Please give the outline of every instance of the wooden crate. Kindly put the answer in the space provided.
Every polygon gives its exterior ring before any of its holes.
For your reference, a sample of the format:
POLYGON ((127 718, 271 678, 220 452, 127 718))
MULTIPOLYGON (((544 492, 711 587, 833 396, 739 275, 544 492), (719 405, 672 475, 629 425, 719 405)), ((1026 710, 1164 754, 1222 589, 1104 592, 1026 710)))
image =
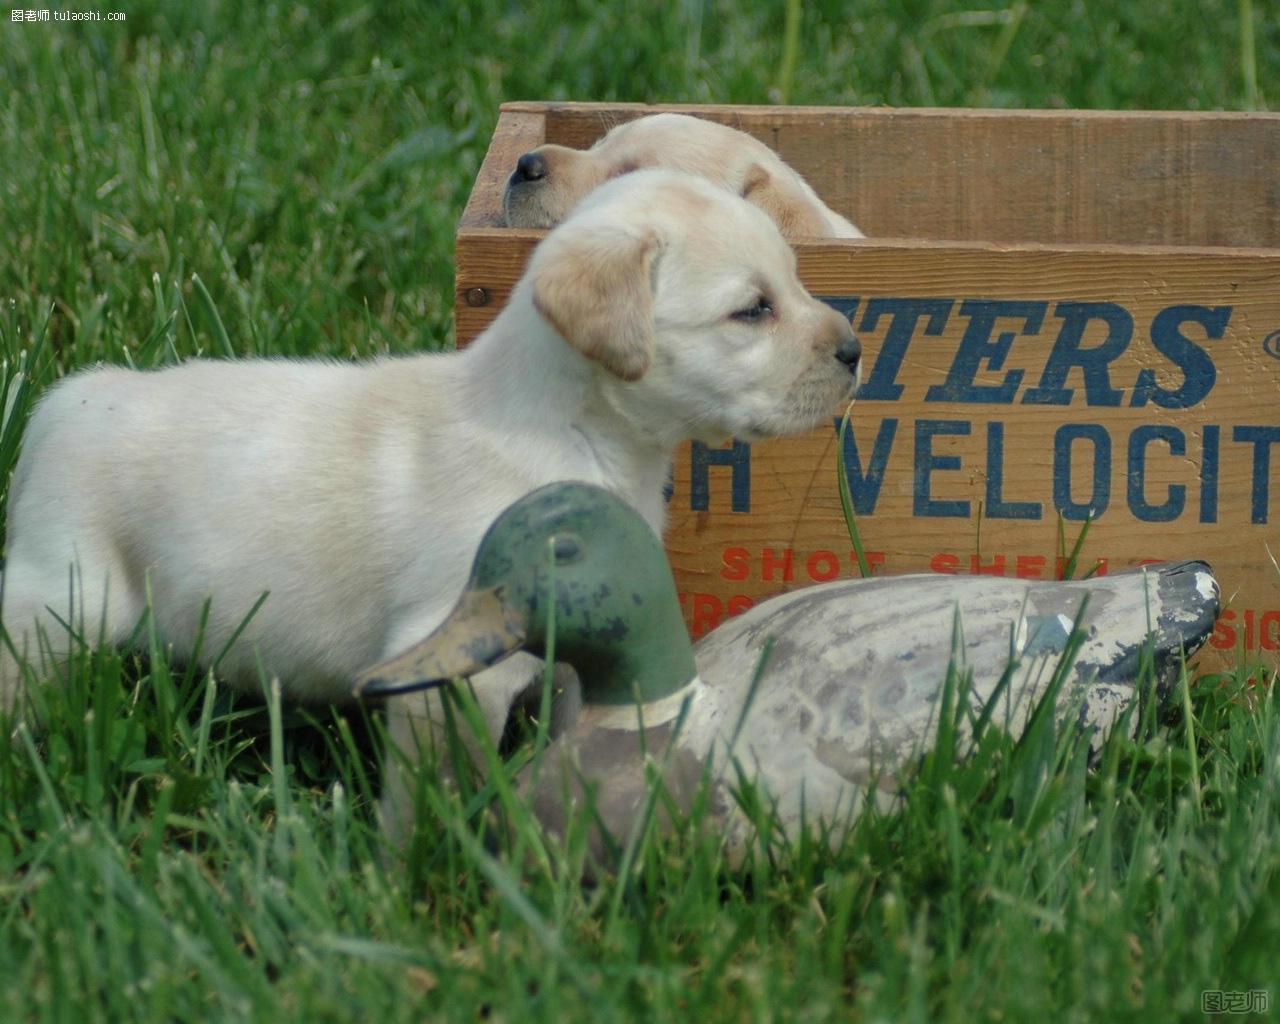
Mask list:
MULTIPOLYGON (((770 144, 871 239, 798 242, 795 248, 806 287, 848 313, 865 349, 864 382, 843 454, 857 504, 862 539, 877 572, 931 571, 1052 577, 1063 526, 1068 548, 1092 513, 1082 564, 1107 571, 1152 560, 1199 556, 1215 566, 1228 602, 1209 647, 1220 652, 1280 650, 1280 487, 1280 115, 510 103, 505 106, 457 233, 456 326, 459 345, 473 339, 499 312, 541 232, 501 228, 501 188, 520 154, 545 141, 586 147, 613 124, 664 108, 730 123, 770 144)), ((767 594, 857 572, 836 485, 837 439, 833 424, 805 436, 752 445, 687 446, 677 454, 667 544, 691 630, 697 636, 767 594)))

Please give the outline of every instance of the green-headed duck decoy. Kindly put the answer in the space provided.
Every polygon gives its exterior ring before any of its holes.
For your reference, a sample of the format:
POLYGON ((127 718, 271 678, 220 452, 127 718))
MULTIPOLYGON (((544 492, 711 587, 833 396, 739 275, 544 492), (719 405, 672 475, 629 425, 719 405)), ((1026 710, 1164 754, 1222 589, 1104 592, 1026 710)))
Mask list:
POLYGON ((733 761, 768 792, 784 830, 793 835, 801 823, 856 814, 872 784, 879 804, 890 803, 898 772, 934 738, 943 683, 952 664, 973 676, 966 695, 976 711, 990 702, 1012 660, 1013 667, 994 700, 991 721, 1018 735, 1051 682, 1068 643, 1079 644, 1055 698, 1058 709, 1101 737, 1137 697, 1139 657, 1149 648, 1158 683, 1166 686, 1211 632, 1219 607, 1219 588, 1207 564, 1188 560, 1074 582, 929 575, 836 581, 774 597, 718 627, 694 647, 689 641, 663 548, 642 518, 613 494, 583 483, 556 483, 532 492, 499 516, 482 540, 467 587, 451 615, 433 634, 403 654, 364 673, 356 685, 358 696, 390 695, 469 676, 520 649, 545 654, 549 584, 556 588, 554 657, 579 673, 584 705, 579 720, 547 748, 532 799, 538 818, 557 831, 564 821, 565 777, 546 767, 558 762, 577 794, 576 775, 596 785, 596 810, 614 837, 622 840, 644 804, 646 754, 665 766, 665 782, 675 802, 688 809, 705 770, 711 774, 711 812, 734 860, 752 839, 753 827, 731 792, 740 780, 733 761), (760 669, 762 653, 772 638, 772 650, 760 669))

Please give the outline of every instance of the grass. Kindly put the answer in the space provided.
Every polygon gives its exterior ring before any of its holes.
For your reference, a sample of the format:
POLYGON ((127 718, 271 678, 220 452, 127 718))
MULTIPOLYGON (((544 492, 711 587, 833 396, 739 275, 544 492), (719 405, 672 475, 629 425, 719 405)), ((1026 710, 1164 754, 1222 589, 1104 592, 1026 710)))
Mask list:
MULTIPOLYGON (((1273 956, 1280 937, 1280 721, 1266 667, 1241 659, 1230 673, 1181 688, 1164 717, 1108 744, 1091 772, 1074 737, 1047 727, 1023 744, 989 731, 967 758, 927 760, 894 813, 865 815, 835 851, 812 839, 765 847, 734 871, 693 824, 671 837, 636 836, 629 872, 580 886, 581 843, 549 848, 497 775, 481 792, 420 785, 425 820, 406 866, 386 849, 376 826, 381 723, 358 714, 306 714, 272 699, 237 699, 156 648, 143 657, 84 651, 37 697, 39 729, 0 732, 0 1019, 17 1021, 815 1019, 896 1020, 1199 1019, 1201 991, 1264 989, 1280 1001, 1273 956)), ((0 479, 7 481, 31 399, 58 376, 100 359, 151 367, 199 353, 358 356, 450 345, 453 228, 503 98, 552 98, 735 102, 946 104, 1264 109, 1280 71, 1280 26, 1263 3, 1169 0, 1126 6, 1083 0, 978 8, 923 0, 757 4, 680 0, 664 10, 603 2, 250 5, 130 2, 125 25, 1 25, 0 66, 0 479)))

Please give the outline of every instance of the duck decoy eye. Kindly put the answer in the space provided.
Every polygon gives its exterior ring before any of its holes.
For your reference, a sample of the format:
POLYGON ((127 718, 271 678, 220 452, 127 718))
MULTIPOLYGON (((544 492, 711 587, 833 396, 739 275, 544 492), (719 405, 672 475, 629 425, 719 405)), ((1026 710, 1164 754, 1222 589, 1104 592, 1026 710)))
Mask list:
POLYGON ((552 552, 555 564, 560 565, 570 564, 578 559, 581 554, 581 544, 577 537, 570 535, 554 535, 551 542, 552 552))

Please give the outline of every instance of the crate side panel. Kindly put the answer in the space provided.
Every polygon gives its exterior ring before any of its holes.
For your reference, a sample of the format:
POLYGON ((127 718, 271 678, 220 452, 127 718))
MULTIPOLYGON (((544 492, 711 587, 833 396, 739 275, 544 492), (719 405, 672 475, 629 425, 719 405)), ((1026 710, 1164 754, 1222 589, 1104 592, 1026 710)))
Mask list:
MULTIPOLYGON (((1207 246, 1280 247, 1280 178, 1270 171, 1280 160, 1280 116, 1239 114, 727 107, 678 108, 736 126, 772 146, 811 182, 825 200, 873 236, 965 240, 1207 246)), ((660 109, 636 105, 550 105, 546 138, 567 145, 586 147, 616 123, 660 109)))
MULTIPOLYGON (((1280 578, 1267 553, 1280 547, 1280 253, 1248 255, 892 250, 801 246, 801 269, 808 287, 849 312, 866 351, 864 397, 854 406, 852 438, 840 452, 853 483, 862 539, 880 572, 938 571, 1050 578, 1059 552, 1059 511, 1068 548, 1092 513, 1081 566, 1113 570, 1153 560, 1195 557, 1210 561, 1232 602, 1213 643, 1265 653, 1280 649, 1280 578)), ((690 627, 697 635, 766 595, 857 572, 836 486, 835 420, 806 436, 715 450, 686 445, 676 458, 667 543, 690 627)))

